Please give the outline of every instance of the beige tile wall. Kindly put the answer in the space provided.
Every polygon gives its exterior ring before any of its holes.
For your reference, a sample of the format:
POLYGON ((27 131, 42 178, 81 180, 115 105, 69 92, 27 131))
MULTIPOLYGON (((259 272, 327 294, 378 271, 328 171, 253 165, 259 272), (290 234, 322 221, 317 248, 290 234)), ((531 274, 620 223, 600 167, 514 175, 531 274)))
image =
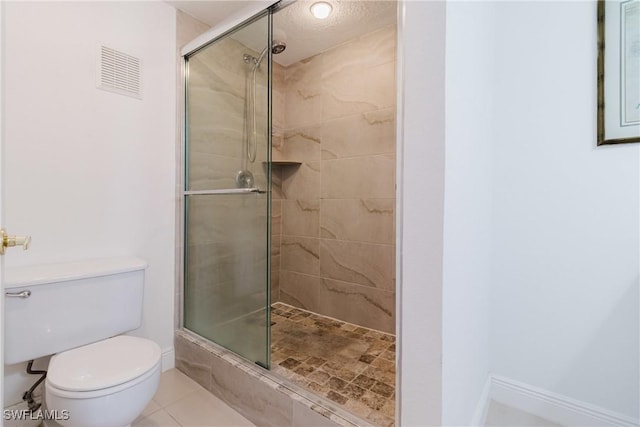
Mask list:
MULTIPOLYGON (((282 223, 282 204, 283 200, 282 189, 282 171, 280 166, 272 166, 272 201, 271 212, 272 218, 271 231, 271 302, 275 302, 280 300, 280 275, 282 223)), ((284 113, 285 103, 285 95, 284 90, 285 68, 277 63, 273 62, 272 79, 272 148, 272 156, 277 156, 278 150, 283 148, 284 134, 284 125, 285 117, 284 113)))
POLYGON ((301 161, 299 166, 274 166, 273 241, 273 279, 274 299, 360 325, 388 332, 395 332, 395 234, 394 230, 395 186, 396 28, 388 27, 351 40, 337 47, 284 68, 277 65, 274 71, 274 129, 273 160, 301 161))
MULTIPOLYGON (((274 62, 273 73, 273 159, 301 161, 300 166, 274 166, 272 170, 272 301, 282 301, 361 325, 390 332, 394 330, 395 285, 394 281, 395 129, 395 28, 390 27, 366 35, 285 68, 274 62)), ((194 90, 191 101, 203 105, 191 121, 192 158, 190 164, 192 189, 231 187, 239 166, 243 113, 244 61, 220 61, 220 57, 240 59, 247 48, 230 38, 224 42, 225 55, 213 55, 191 63, 192 70, 203 68, 201 75, 225 76, 224 79, 201 79, 195 71, 191 76, 194 90), (213 112, 208 106, 222 103, 226 106, 213 112), (208 143, 213 137, 219 142, 213 145, 208 143)), ((212 241, 225 242, 225 229, 213 226, 190 236, 192 255, 201 260, 187 267, 194 277, 224 276, 229 263, 224 261, 240 254, 212 241)), ((206 27, 179 12, 181 44, 206 27)), ((208 217, 212 209, 232 213, 244 209, 236 200, 230 199, 221 205, 199 208, 199 214, 208 217)), ((255 177, 263 175, 261 160, 252 166, 255 177)), ((194 229, 208 222, 194 217, 194 229)), ((259 153, 264 153, 264 141, 260 141, 259 153)))

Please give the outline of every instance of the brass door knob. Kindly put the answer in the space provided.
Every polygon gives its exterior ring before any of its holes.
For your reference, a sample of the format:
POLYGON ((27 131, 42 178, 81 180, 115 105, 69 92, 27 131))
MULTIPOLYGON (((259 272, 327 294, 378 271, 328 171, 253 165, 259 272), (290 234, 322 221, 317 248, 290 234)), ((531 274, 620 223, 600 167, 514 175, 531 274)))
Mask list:
POLYGON ((5 229, 0 229, 0 238, 2 239, 2 243, 0 246, 0 255, 4 255, 5 251, 7 247, 22 246, 23 250, 27 250, 30 244, 31 238, 30 236, 20 236, 16 235, 16 236, 7 235, 5 229))

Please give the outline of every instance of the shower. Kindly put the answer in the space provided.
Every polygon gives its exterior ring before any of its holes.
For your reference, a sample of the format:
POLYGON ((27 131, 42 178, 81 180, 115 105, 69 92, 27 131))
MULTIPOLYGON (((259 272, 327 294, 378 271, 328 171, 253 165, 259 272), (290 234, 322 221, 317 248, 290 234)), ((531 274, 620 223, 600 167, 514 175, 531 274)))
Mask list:
MULTIPOLYGON (((236 177, 236 185, 240 188, 252 188, 254 185, 254 178, 252 173, 248 168, 247 162, 253 163, 256 159, 257 147, 256 114, 255 98, 256 96, 256 74, 259 67, 267 52, 268 47, 265 47, 257 58, 249 54, 243 54, 243 61, 249 65, 251 69, 246 71, 245 86, 244 120, 243 139, 242 169, 238 173, 236 177)), ((286 42, 282 41, 274 40, 271 47, 272 54, 281 54, 286 48, 286 42)))
POLYGON ((397 21, 396 2, 361 2, 372 8, 370 16, 386 16, 385 23, 345 13, 345 22, 327 32, 324 24, 310 20, 308 2, 290 1, 285 9, 271 8, 233 28, 210 32, 211 39, 185 55, 183 236, 181 329, 177 333, 176 358, 188 372, 194 351, 210 369, 203 377, 210 390, 223 390, 258 423, 291 424, 292 410, 278 407, 274 419, 248 400, 234 399, 248 387, 280 401, 289 408, 298 408, 302 401, 322 410, 322 416, 343 425, 393 426, 396 403, 396 375, 395 208, 397 21), (374 185, 362 185, 374 177, 374 185))

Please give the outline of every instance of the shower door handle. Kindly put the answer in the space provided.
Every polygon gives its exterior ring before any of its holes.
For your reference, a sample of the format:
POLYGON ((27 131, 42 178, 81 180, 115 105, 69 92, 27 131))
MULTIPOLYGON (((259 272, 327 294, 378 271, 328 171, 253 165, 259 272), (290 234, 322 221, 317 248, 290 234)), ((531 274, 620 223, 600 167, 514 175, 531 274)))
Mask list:
POLYGON ((227 189, 205 190, 201 190, 185 191, 184 195, 212 195, 235 194, 244 194, 255 193, 262 194, 266 193, 266 190, 262 190, 258 188, 252 187, 254 188, 235 188, 227 189))

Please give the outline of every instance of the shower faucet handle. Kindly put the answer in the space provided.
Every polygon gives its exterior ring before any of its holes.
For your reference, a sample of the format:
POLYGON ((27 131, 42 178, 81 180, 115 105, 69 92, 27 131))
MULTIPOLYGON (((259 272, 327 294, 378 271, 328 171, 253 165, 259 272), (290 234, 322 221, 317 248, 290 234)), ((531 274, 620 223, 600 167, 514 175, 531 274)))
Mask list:
POLYGON ((0 246, 0 255, 4 255, 5 251, 7 247, 22 246, 24 251, 30 247, 31 237, 27 235, 22 236, 18 235, 7 235, 5 229, 0 229, 0 238, 2 239, 2 243, 0 246))

